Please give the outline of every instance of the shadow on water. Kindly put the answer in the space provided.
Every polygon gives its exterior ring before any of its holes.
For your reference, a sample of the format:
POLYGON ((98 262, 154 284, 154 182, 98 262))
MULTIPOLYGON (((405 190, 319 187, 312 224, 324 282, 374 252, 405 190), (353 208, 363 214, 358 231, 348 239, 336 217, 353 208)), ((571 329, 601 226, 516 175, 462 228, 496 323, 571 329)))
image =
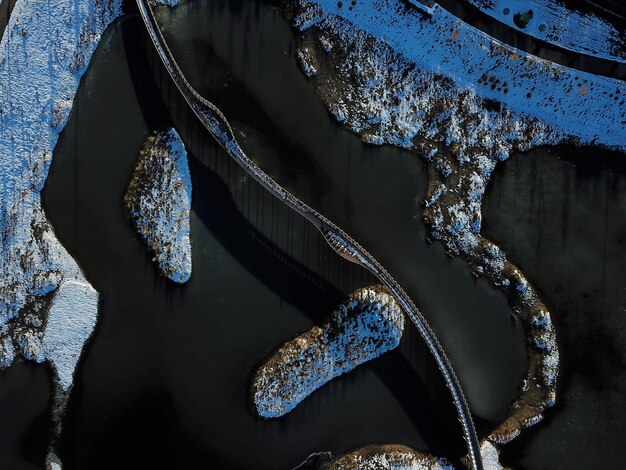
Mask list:
POLYGON ((0 3, 0 40, 1 40, 6 30, 6 27, 16 3, 17 0, 2 0, 0 3))
POLYGON ((626 171, 622 156, 596 149, 577 149, 558 147, 537 150, 513 157, 498 168, 484 204, 485 234, 502 246, 512 261, 519 266, 539 291, 552 312, 561 354, 561 370, 557 407, 547 415, 547 421, 508 447, 506 457, 515 468, 579 468, 622 467, 626 454, 621 442, 626 430, 624 396, 626 391, 626 297, 626 171))
POLYGON ((19 360, 16 361, 10 368, 0 373, 0 441, 1 467, 14 470, 39 469, 44 458, 50 436, 49 429, 50 413, 48 408, 50 396, 50 380, 45 366, 19 360))

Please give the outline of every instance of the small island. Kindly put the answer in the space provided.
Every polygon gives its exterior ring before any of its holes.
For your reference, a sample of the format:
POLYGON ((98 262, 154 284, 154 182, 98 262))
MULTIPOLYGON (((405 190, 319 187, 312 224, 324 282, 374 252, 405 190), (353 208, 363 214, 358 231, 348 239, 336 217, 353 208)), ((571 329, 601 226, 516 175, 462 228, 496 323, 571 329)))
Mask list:
POLYGON ((135 227, 147 246, 156 255, 153 259, 157 264, 160 272, 169 279, 177 283, 183 283, 190 279, 192 266, 189 215, 190 217, 192 187, 186 151, 183 142, 175 129, 171 128, 150 136, 143 145, 130 183, 124 198, 125 205, 135 227))

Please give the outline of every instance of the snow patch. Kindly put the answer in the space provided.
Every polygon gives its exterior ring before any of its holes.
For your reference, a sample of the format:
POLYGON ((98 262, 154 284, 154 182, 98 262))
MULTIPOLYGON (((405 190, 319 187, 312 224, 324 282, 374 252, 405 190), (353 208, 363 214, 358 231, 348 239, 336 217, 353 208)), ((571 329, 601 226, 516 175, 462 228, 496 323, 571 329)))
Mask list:
POLYGON ((502 470, 503 468, 499 461, 499 453, 496 447, 492 443, 487 440, 481 442, 480 449, 481 454, 483 463, 484 470, 502 470))
POLYGON ((45 330, 43 341, 43 348, 46 356, 56 370, 59 384, 66 391, 71 388, 73 380, 73 374, 85 343, 96 325, 98 309, 98 294, 89 283, 70 280, 62 282, 55 295, 48 313, 48 320, 45 330))

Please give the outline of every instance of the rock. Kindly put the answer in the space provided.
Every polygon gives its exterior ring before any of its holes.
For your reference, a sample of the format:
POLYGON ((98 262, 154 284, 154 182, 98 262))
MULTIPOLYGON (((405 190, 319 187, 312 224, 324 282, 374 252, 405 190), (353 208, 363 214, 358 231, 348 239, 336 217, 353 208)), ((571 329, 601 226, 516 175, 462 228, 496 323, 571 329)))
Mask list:
POLYGON ((404 317, 398 305, 388 291, 382 287, 376 286, 356 290, 345 303, 341 304, 322 327, 316 326, 294 339, 286 343, 267 359, 254 376, 252 387, 254 407, 260 416, 267 418, 274 418, 286 414, 314 391, 332 379, 350 371, 357 366, 374 358, 398 346, 403 332, 404 324, 404 317))

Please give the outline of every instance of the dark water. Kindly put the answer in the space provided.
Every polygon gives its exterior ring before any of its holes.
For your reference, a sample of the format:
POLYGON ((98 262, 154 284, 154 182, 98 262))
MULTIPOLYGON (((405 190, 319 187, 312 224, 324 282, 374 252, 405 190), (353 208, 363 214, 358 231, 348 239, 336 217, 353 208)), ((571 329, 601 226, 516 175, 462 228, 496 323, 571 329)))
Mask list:
POLYGON ((455 452, 461 447, 450 408, 438 398, 445 393, 432 372, 424 376, 434 384, 423 384, 398 352, 320 391, 286 418, 273 421, 258 421, 248 409, 247 387, 254 367, 281 343, 326 317, 344 294, 372 281, 366 273, 334 255, 315 231, 249 180, 227 155, 217 149, 179 100, 171 103, 172 116, 192 156, 190 163, 194 185, 192 226, 194 270, 190 285, 176 288, 160 278, 128 222, 120 202, 139 148, 155 121, 165 120, 157 106, 143 110, 134 91, 133 77, 150 100, 156 100, 146 85, 149 77, 138 72, 137 56, 127 57, 125 45, 137 46, 137 19, 130 19, 109 36, 108 52, 97 56, 79 98, 59 148, 46 191, 46 207, 62 240, 74 251, 93 283, 103 294, 100 326, 86 356, 69 415, 64 454, 69 468, 107 468, 123 466, 214 468, 290 468, 312 452, 327 449, 342 452, 370 441, 400 440, 416 446, 455 452))
MULTIPOLYGON (((59 142, 43 197, 44 207, 61 241, 82 266, 89 280, 101 294, 100 322, 81 363, 66 422, 62 452, 67 468, 291 468, 311 453, 329 449, 339 454, 370 443, 401 443, 447 456, 461 455, 465 449, 447 390, 414 331, 409 328, 400 348, 323 387, 286 417, 266 422, 252 416, 247 393, 251 371, 278 345, 323 320, 350 291, 373 282, 366 272, 335 255, 312 228, 255 184, 215 145, 184 105, 148 44, 139 20, 131 16, 119 21, 106 33, 82 82, 69 122, 59 142), (121 203, 139 148, 152 129, 174 124, 188 147, 194 189, 192 210, 193 276, 186 286, 175 286, 160 277, 128 220, 121 203)), ((522 329, 510 320, 505 301, 484 282, 471 279, 462 262, 448 259, 438 245, 427 245, 418 205, 426 190, 425 171, 415 156, 395 149, 367 147, 332 121, 295 65, 293 37, 287 23, 272 7, 250 3, 225 3, 187 2, 170 13, 162 9, 160 19, 176 37, 173 48, 185 72, 201 92, 218 103, 233 122, 245 148, 270 173, 361 241, 407 289, 443 341, 483 428, 504 414, 526 365, 522 329)), ((2 383, 38 392, 13 401, 15 420, 27 433, 16 436, 10 420, 0 420, 0 442, 6 445, 17 469, 41 455, 45 446, 46 401, 49 393, 43 367, 11 378, 14 367, 0 376, 2 383)))
POLYGON ((484 205, 485 234, 503 247, 512 261, 517 264, 537 288, 552 312, 561 352, 562 368, 557 407, 549 413, 546 421, 507 447, 506 458, 514 468, 542 469, 593 468, 622 468, 626 457, 623 439, 626 433, 626 273, 626 172, 621 155, 607 161, 600 150, 542 149, 513 157, 498 169, 484 205))
POLYGON ((45 366, 19 361, 0 374, 0 468, 15 470, 37 469, 42 467, 41 463, 44 458, 48 437, 49 414, 48 407, 50 392, 50 381, 45 366))

